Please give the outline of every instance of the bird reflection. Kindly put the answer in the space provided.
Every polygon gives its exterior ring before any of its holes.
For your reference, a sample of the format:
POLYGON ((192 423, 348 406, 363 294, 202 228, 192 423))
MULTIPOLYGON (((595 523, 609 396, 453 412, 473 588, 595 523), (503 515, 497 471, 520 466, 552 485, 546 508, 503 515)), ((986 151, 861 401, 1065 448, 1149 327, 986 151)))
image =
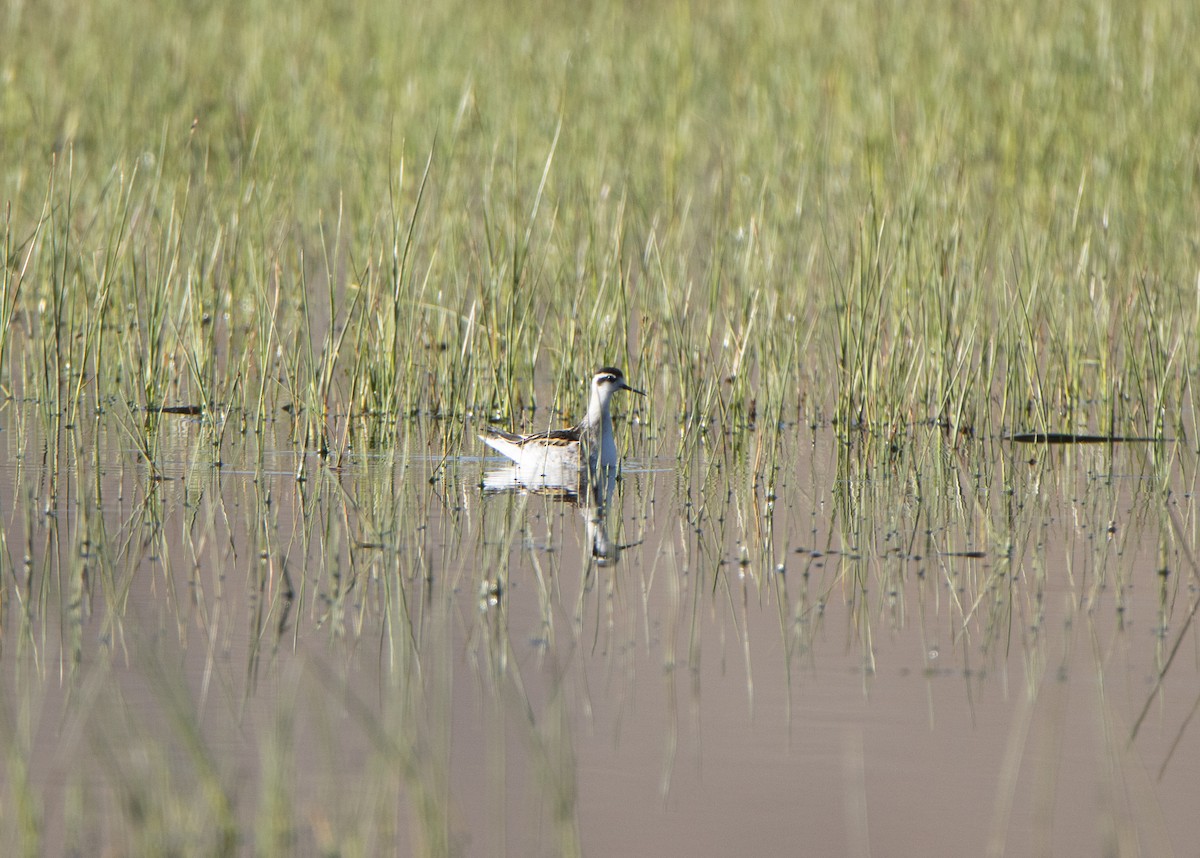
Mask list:
POLYGON ((547 496, 578 507, 585 523, 587 543, 592 560, 600 567, 612 566, 618 562, 621 551, 638 543, 623 544, 613 539, 609 533, 608 516, 614 497, 619 468, 612 466, 605 466, 549 468, 543 467, 533 470, 514 464, 489 470, 483 475, 482 487, 485 494, 520 492, 547 496))
POLYGON ((585 518, 588 542, 593 558, 600 567, 615 565, 618 560, 622 546, 610 538, 607 525, 607 512, 614 494, 616 479, 616 468, 604 467, 591 479, 588 486, 589 502, 580 509, 585 518))

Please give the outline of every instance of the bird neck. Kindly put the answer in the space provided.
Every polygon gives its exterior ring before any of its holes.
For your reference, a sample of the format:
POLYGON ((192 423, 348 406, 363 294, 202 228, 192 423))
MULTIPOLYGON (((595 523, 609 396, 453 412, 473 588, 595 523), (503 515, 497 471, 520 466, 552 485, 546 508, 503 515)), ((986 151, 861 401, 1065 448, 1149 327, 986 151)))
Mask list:
POLYGON ((607 429, 607 434, 611 435, 611 416, 607 400, 597 391, 593 391, 584 423, 589 430, 596 431, 602 428, 607 429))
POLYGON ((583 428, 587 435, 589 443, 594 445, 592 456, 602 466, 616 466, 617 456, 611 414, 607 401, 598 394, 594 393, 590 401, 583 428))

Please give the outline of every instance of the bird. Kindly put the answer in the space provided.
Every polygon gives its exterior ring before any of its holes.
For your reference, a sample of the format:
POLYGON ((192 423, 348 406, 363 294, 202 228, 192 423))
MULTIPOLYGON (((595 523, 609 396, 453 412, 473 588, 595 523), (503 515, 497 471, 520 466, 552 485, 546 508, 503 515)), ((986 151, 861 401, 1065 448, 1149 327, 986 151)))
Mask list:
POLYGON ((574 469, 582 469, 586 463, 590 472, 615 470, 619 464, 619 457, 614 438, 610 406, 613 395, 622 390, 644 396, 644 391, 629 386, 621 369, 613 367, 601 367, 592 376, 588 409, 584 420, 575 427, 521 435, 490 426, 478 437, 487 445, 516 463, 525 482, 574 469))

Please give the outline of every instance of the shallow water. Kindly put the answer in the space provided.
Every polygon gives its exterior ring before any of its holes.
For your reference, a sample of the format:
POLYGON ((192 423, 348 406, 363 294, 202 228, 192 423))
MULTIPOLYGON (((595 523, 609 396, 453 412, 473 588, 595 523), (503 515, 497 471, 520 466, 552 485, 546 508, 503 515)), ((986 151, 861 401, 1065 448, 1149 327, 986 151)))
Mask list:
POLYGON ((1176 446, 1128 445, 1042 449, 984 440, 955 450, 937 430, 919 429, 897 458, 845 446, 830 429, 785 428, 780 447, 763 450, 767 433, 710 439, 682 460, 639 434, 603 522, 610 550, 596 557, 596 514, 559 496, 482 490, 497 459, 425 457, 420 426, 397 454, 347 456, 339 469, 290 452, 285 440, 226 435, 217 466, 209 432, 193 417, 164 417, 149 467, 123 427, 98 422, 48 435, 10 406, 0 417, 3 578, 0 651, 0 736, 6 759, 1 817, 5 850, 78 851, 525 855, 590 854, 1189 854, 1200 837, 1195 806, 1200 737, 1191 718, 1200 699, 1194 454, 1176 446))

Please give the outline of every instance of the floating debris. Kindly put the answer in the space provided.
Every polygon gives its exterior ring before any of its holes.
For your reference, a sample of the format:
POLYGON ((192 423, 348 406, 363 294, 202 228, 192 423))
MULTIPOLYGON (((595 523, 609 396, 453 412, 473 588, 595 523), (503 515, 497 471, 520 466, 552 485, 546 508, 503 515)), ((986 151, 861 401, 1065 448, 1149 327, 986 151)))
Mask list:
POLYGON ((1170 439, 1160 437, 1130 436, 1095 434, 1051 432, 1027 432, 1011 434, 1005 439, 1017 443, 1042 444, 1048 445, 1118 443, 1140 442, 1145 443, 1164 443, 1170 439))
POLYGON ((178 405, 151 407, 146 408, 148 411, 162 414, 173 415, 196 416, 202 416, 204 412, 204 408, 202 405, 195 404, 191 405, 178 405))

